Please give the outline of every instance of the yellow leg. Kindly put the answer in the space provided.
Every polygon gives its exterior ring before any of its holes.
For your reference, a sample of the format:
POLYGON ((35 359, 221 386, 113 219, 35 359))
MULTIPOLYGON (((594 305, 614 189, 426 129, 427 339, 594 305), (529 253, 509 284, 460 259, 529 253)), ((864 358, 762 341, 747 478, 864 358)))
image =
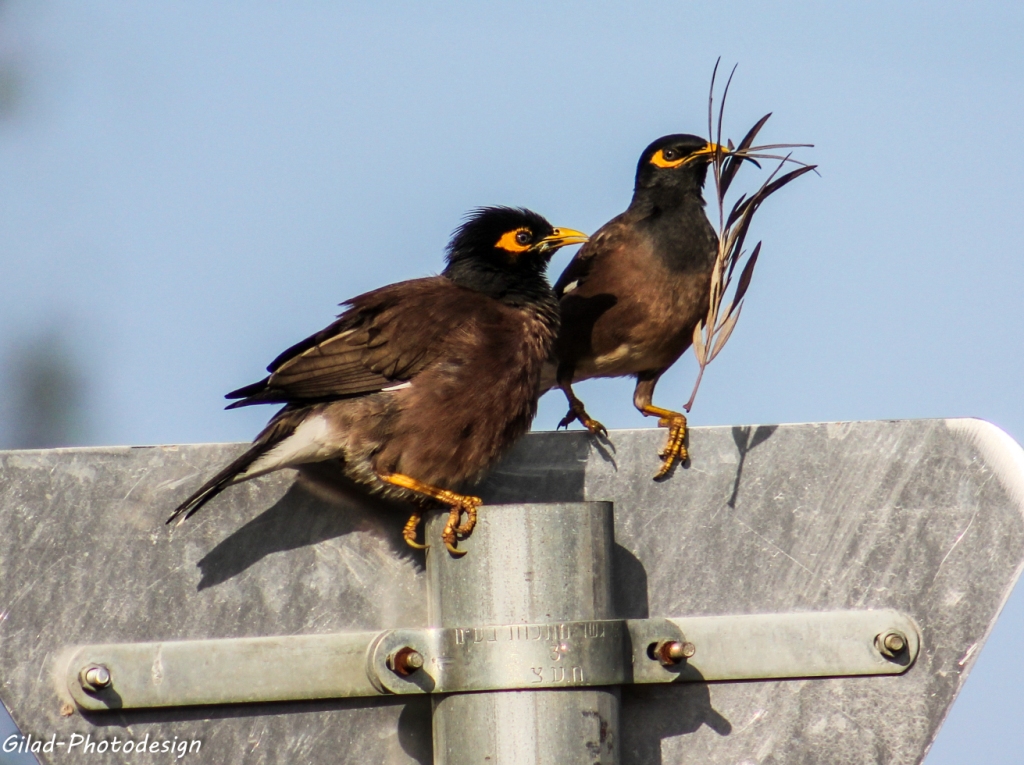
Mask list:
MULTIPOLYGON (((442 538, 448 551, 454 555, 464 555, 465 551, 458 550, 455 545, 459 537, 466 538, 475 525, 478 507, 483 503, 479 497, 459 494, 421 482, 414 478, 401 474, 378 474, 381 479, 394 485, 410 490, 448 505, 452 509, 442 534, 442 538), (467 524, 459 526, 463 510, 467 513, 467 524)), ((419 522, 419 513, 415 513, 406 525, 403 535, 407 542, 415 547, 420 546, 413 543, 415 539, 415 529, 419 522), (409 531, 410 526, 413 533, 411 543, 409 531)))
POLYGON ((659 416, 658 426, 670 428, 668 438, 665 446, 659 455, 663 460, 662 466, 656 474, 655 479, 661 478, 668 474, 677 459, 681 462, 685 462, 688 458, 688 454, 685 444, 687 421, 683 414, 651 405, 644 405, 640 411, 646 416, 659 416))

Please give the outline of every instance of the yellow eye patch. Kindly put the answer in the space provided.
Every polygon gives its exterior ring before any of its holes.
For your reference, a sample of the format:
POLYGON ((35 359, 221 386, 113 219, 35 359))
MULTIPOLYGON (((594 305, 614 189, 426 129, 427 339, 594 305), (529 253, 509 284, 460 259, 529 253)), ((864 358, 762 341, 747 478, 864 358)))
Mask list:
POLYGON ((532 238, 532 233, 529 228, 523 227, 507 232, 501 236, 496 245, 496 247, 517 255, 530 249, 532 238), (519 239, 525 239, 525 244, 520 242, 519 239))
POLYGON ((703 156, 714 155, 718 152, 729 154, 728 150, 713 143, 709 143, 704 147, 677 159, 670 160, 665 158, 664 154, 664 150, 660 149, 654 153, 650 160, 650 163, 660 168, 676 168, 687 162, 703 156))
POLYGON ((687 158, 686 156, 673 160, 669 160, 665 158, 663 149, 658 149, 650 159, 651 164, 661 168, 673 168, 678 167, 685 162, 687 158))

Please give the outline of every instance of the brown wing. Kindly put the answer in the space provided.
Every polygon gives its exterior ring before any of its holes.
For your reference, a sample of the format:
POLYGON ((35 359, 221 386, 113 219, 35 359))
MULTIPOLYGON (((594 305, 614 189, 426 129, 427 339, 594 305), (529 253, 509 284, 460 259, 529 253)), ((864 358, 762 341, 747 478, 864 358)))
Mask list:
POLYGON ((625 213, 614 218, 599 229, 571 260, 557 280, 553 288, 556 295, 560 299, 566 294, 578 289, 585 284, 594 267, 616 247, 619 232, 622 227, 622 220, 625 213))
POLYGON ((471 293, 443 277, 431 277, 391 285, 354 298, 346 303, 348 307, 331 325, 288 349, 274 360, 268 368, 270 376, 259 382, 229 393, 226 397, 244 399, 233 404, 229 408, 261 403, 308 403, 369 394, 411 379, 439 355, 443 347, 444 338, 468 318, 475 304, 471 293))
POLYGON ((555 355, 558 360, 558 380, 571 379, 578 361, 612 349, 595 348, 594 330, 598 321, 619 302, 618 293, 628 285, 616 284, 621 273, 622 263, 637 246, 635 231, 625 223, 625 213, 606 223, 581 249, 560 276, 555 288, 560 301, 561 327, 555 346, 555 355))

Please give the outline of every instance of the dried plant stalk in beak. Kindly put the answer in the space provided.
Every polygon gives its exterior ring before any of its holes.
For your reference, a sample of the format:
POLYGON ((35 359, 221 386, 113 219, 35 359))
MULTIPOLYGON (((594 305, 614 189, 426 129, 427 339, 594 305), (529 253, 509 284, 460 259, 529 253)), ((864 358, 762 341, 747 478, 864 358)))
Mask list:
MULTIPOLYGON (((768 153, 776 150, 813 146, 809 144, 777 144, 753 146, 756 136, 770 117, 771 112, 758 120, 735 149, 728 141, 729 153, 714 152, 712 162, 719 216, 717 259, 712 273, 708 314, 694 329, 693 349, 699 364, 699 370, 692 393, 684 408, 688 413, 691 409, 706 367, 723 349, 737 323, 761 248, 761 242, 757 243, 747 258, 743 246, 753 217, 759 207, 769 196, 800 176, 816 169, 816 165, 808 165, 792 158, 790 154, 782 155, 768 153), (747 160, 758 166, 757 159, 777 159, 779 164, 751 196, 741 195, 726 218, 725 211, 725 197, 743 161, 747 160), (735 270, 746 259, 731 297, 723 310, 723 303, 732 283, 735 270), (801 165, 798 169, 776 177, 787 163, 801 165)), ((719 107, 716 133, 714 129, 714 91, 718 62, 716 62, 710 89, 708 115, 709 142, 722 146, 722 126, 725 102, 735 66, 726 84, 719 107)))

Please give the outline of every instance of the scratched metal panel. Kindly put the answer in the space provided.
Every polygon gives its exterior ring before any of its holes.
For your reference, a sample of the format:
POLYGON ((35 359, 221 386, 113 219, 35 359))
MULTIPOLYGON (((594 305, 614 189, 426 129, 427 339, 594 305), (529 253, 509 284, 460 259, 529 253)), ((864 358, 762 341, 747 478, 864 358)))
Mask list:
MULTIPOLYGON (((619 617, 890 607, 909 613, 922 628, 924 644, 917 663, 905 676, 633 688, 622 693, 622 763, 919 763, 961 685, 1024 560, 1024 452, 998 429, 977 420, 695 428, 690 442, 694 462, 660 484, 650 481, 663 431, 613 431, 611 445, 593 445, 583 433, 531 435, 486 483, 482 494, 491 501, 613 500, 616 504, 616 595, 619 617)), ((354 499, 325 467, 299 481, 284 473, 234 488, 171 535, 161 522, 203 475, 241 449, 239 445, 199 446, 0 452, 0 696, 25 734, 68 741, 73 733, 99 739, 202 740, 203 762, 428 763, 430 759, 429 703, 424 699, 365 700, 63 716, 52 675, 61 648, 74 643, 276 634, 426 625, 422 560, 400 542, 401 507, 354 499)), ((107 755, 105 762, 164 762, 168 755, 107 755)), ((40 757, 44 762, 90 761, 79 751, 40 757)))
POLYGON ((589 500, 609 499, 615 502, 617 608, 620 618, 889 607, 911 615, 923 630, 923 649, 915 665, 905 676, 679 686, 650 686, 629 688, 622 693, 622 762, 631 765, 722 763, 749 765, 920 763, 1020 572, 1024 554, 1024 451, 1003 432, 979 420, 918 420, 695 429, 690 442, 693 463, 661 483, 651 481, 663 435, 650 431, 613 432, 613 446, 576 454, 580 465, 560 489, 552 486, 556 456, 566 451, 556 435, 537 436, 489 481, 501 501, 530 501, 529 491, 522 488, 536 479, 546 492, 579 491, 589 500))
MULTIPOLYGON (((431 759, 430 699, 355 700, 64 716, 54 688, 53 667, 62 648, 68 644, 325 632, 427 624, 422 565, 400 539, 401 512, 363 509, 326 493, 313 494, 285 473, 233 489, 173 533, 162 523, 171 509, 211 470, 240 451, 239 445, 0 452, 0 694, 24 734, 70 742, 73 732, 100 740, 167 741, 201 739, 202 763, 426 763, 431 759)), ((170 762, 168 753, 116 755, 107 752, 102 762, 170 762)), ((58 753, 43 762, 96 762, 98 754, 84 753, 80 744, 71 757, 58 753)))

